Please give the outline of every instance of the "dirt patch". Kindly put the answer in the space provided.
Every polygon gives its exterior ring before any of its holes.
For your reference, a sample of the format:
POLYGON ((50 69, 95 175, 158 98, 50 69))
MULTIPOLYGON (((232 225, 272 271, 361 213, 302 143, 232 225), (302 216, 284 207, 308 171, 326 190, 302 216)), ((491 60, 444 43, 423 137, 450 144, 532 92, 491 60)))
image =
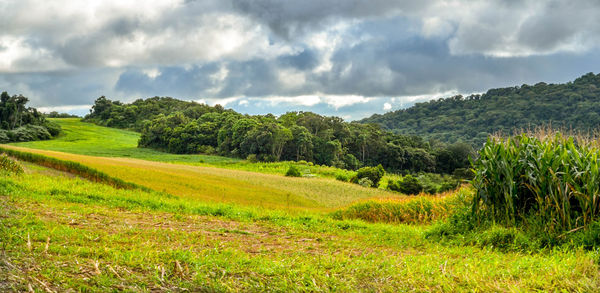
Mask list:
MULTIPOLYGON (((335 236, 319 234, 294 235, 284 228, 260 223, 251 223, 217 219, 213 217, 192 215, 181 215, 169 213, 148 213, 125 211, 118 211, 99 208, 96 212, 84 214, 72 211, 57 211, 42 205, 30 205, 22 207, 34 212, 45 222, 52 222, 77 228, 97 230, 109 234, 125 234, 150 233, 154 231, 193 234, 207 245, 217 244, 238 249, 248 253, 256 254, 269 253, 286 253, 290 254, 300 252, 315 254, 325 253, 327 247, 326 242, 337 241, 335 236)), ((177 241, 175 236, 169 246, 174 247, 185 247, 195 244, 184 241, 177 241)))

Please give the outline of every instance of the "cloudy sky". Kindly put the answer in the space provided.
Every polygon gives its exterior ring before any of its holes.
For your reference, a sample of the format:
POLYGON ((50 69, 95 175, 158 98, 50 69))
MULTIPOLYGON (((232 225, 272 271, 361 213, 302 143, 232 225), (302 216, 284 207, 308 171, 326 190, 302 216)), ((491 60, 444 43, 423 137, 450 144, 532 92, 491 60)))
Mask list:
POLYGON ((223 105, 244 113, 282 113, 293 110, 308 110, 352 120, 409 106, 415 102, 458 94, 482 92, 489 88, 540 82, 566 82, 588 72, 598 73, 600 66, 600 1, 448 1, 436 0, 402 1, 370 0, 175 0, 133 1, 121 0, 75 1, 0 0, 0 90, 30 97, 32 107, 83 114, 98 96, 126 101, 155 96, 166 96, 223 105))

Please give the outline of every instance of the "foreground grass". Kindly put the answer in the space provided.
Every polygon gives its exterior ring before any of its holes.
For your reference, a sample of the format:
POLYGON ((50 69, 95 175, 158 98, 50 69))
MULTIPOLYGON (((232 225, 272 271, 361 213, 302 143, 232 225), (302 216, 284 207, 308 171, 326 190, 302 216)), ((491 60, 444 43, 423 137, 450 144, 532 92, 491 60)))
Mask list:
POLYGON ((506 291, 545 290, 594 291, 600 284, 598 269, 591 254, 583 251, 548 251, 538 254, 502 253, 488 248, 445 246, 425 240, 423 236, 427 226, 369 224, 357 221, 337 221, 320 214, 304 213, 292 216, 283 212, 230 205, 202 203, 192 198, 174 197, 134 190, 121 190, 71 177, 37 167, 20 176, 0 176, 0 236, 2 240, 0 260, 0 291, 53 290, 107 291, 111 290, 144 291, 158 290, 227 291, 506 291))

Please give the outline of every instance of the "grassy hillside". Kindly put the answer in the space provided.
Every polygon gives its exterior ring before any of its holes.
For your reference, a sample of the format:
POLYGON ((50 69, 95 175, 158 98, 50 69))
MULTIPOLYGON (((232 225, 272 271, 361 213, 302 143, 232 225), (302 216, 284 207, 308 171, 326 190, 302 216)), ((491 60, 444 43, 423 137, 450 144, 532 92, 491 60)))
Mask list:
POLYGON ((519 128, 525 128, 548 124, 584 131, 596 130, 600 124, 600 74, 589 73, 578 78, 574 81, 563 84, 548 84, 541 82, 534 85, 526 85, 505 88, 491 89, 482 95, 473 95, 466 97, 459 96, 416 104, 412 107, 380 115, 376 114, 360 121, 363 123, 376 123, 385 128, 401 134, 412 134, 448 142, 463 141, 472 143, 479 147, 484 142, 488 135, 500 131, 507 133, 519 128))
POLYGON ((49 119, 61 126, 64 132, 58 137, 50 141, 40 141, 13 143, 11 145, 28 148, 48 150, 85 155, 104 157, 118 157, 133 158, 153 161, 205 166, 212 166, 231 169, 273 174, 284 174, 292 163, 297 166, 303 171, 321 176, 333 178, 338 173, 347 171, 332 167, 292 162, 278 162, 268 163, 264 162, 254 163, 228 157, 209 155, 171 154, 147 148, 138 148, 137 143, 141 135, 136 132, 100 126, 90 123, 82 122, 76 118, 66 119, 49 119))
POLYGON ((329 179, 317 178, 293 178, 270 174, 263 174, 252 172, 203 166, 196 166, 181 164, 173 164, 126 158, 112 158, 89 156, 11 146, 6 146, 14 149, 41 154, 56 158, 80 163, 125 181, 138 184, 159 191, 164 191, 174 195, 206 201, 236 203, 247 205, 295 210, 299 209, 326 210, 347 205, 358 199, 373 197, 397 197, 401 195, 379 189, 365 188, 358 185, 329 179))
POLYGON ((387 225, 333 220, 325 216, 306 214, 294 216, 282 212, 205 203, 189 197, 166 197, 161 194, 119 189, 75 178, 42 168, 29 166, 21 176, 3 174, 0 178, 0 237, 3 241, 0 268, 0 291, 83 291, 94 292, 117 291, 374 291, 521 291, 540 290, 593 291, 600 286, 600 279, 593 253, 580 251, 547 251, 543 253, 500 252, 486 247, 445 245, 429 241, 424 236, 428 226, 387 225))
POLYGON ((58 151, 86 155, 110 157, 129 157, 141 159, 157 161, 180 162, 196 163, 205 162, 211 163, 218 162, 234 162, 239 160, 217 156, 193 155, 182 155, 170 154, 146 148, 137 148, 137 143, 141 135, 136 132, 99 126, 94 124, 81 122, 81 118, 64 118, 56 119, 50 118, 49 120, 60 125, 63 131, 58 137, 50 141, 36 141, 17 143, 12 143, 15 145, 25 147, 58 151))

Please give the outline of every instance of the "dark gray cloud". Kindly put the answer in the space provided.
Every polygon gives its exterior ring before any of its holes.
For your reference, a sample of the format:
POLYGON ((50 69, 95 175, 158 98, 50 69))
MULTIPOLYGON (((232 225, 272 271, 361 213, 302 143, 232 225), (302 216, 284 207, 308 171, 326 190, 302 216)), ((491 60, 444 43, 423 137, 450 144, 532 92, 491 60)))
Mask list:
POLYGON ((85 1, 56 0, 42 3, 32 0, 0 1, 0 89, 30 96, 33 104, 39 107, 89 105, 100 95, 125 100, 158 95, 225 103, 244 112, 279 112, 296 109, 311 110, 353 118, 409 105, 415 101, 456 93, 480 92, 489 88, 539 82, 565 82, 589 71, 598 71, 600 35, 600 2, 593 0, 571 1, 466 1, 304 0, 217 0, 195 1, 161 0, 149 4, 132 1, 103 1, 93 5, 85 1))

